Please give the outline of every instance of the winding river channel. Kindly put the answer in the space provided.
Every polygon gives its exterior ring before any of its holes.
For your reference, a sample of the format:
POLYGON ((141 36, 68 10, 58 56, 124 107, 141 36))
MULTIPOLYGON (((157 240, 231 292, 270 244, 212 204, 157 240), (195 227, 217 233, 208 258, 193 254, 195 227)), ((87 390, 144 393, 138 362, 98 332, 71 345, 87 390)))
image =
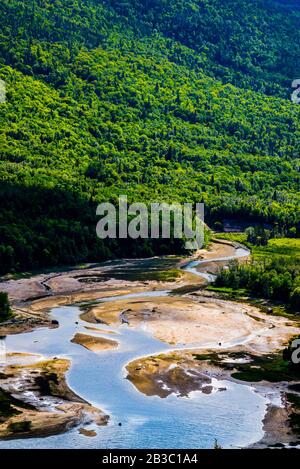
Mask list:
MULTIPOLYGON (((113 328, 102 324, 93 327, 101 329, 103 337, 111 338, 111 330, 118 334, 114 336, 120 344, 116 350, 104 351, 96 354, 70 341, 77 332, 86 332, 84 328, 87 324, 79 317, 82 311, 80 303, 75 305, 56 307, 51 310, 51 317, 59 321, 59 327, 55 329, 40 329, 27 333, 9 336, 5 339, 7 350, 13 352, 27 352, 41 355, 45 357, 65 357, 71 360, 72 364, 67 376, 69 386, 80 396, 110 415, 110 420, 107 426, 87 425, 86 429, 96 431, 97 436, 89 438, 79 433, 76 427, 64 434, 40 438, 16 439, 8 441, 0 441, 0 448, 212 448, 216 439, 225 448, 247 446, 259 440, 263 435, 262 421, 270 398, 247 385, 243 385, 230 381, 216 383, 217 387, 224 386, 227 391, 208 394, 193 392, 187 397, 179 397, 172 395, 166 398, 148 397, 138 391, 126 377, 125 365, 136 358, 180 348, 171 346, 156 339, 142 326, 134 329, 125 323, 113 328)), ((161 296, 168 295, 169 291, 154 291, 106 298, 96 301, 109 303, 122 298, 161 296)), ((196 269, 202 261, 192 261, 183 268, 187 271, 202 276, 211 282, 213 278, 209 272, 200 272, 196 269)), ((241 248, 237 248, 235 257, 245 256, 249 253, 241 248)), ((230 260, 232 257, 213 260, 230 260)), ((91 335, 100 333, 89 331, 91 335)))

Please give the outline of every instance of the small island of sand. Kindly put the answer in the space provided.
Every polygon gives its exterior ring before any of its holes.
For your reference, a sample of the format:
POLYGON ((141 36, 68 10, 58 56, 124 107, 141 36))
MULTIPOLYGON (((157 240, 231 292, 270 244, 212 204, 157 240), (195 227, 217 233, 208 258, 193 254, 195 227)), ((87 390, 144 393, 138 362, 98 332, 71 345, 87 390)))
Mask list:
POLYGON ((75 343, 81 345, 87 349, 94 352, 98 352, 100 351, 116 349, 118 346, 118 342, 113 340, 108 339, 101 337, 97 337, 84 334, 81 333, 77 333, 70 342, 75 343))

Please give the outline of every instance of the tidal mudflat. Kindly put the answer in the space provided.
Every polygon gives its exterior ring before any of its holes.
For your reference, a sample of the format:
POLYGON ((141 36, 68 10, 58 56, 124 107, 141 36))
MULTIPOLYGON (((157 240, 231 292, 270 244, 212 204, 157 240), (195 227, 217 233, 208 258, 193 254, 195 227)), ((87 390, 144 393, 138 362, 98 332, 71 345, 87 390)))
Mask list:
POLYGON ((162 258, 115 262, 52 274, 7 281, 3 286, 11 295, 17 314, 13 322, 1 324, 0 333, 7 336, 2 341, 8 353, 9 363, 3 362, 1 368, 1 420, 0 447, 31 448, 99 448, 212 447, 216 438, 223 447, 241 447, 258 444, 290 443, 296 439, 288 429, 289 408, 285 400, 285 389, 280 385, 245 382, 232 376, 236 366, 257 357, 276 353, 300 330, 297 321, 266 313, 249 303, 225 300, 206 291, 205 286, 218 267, 235 257, 242 259, 250 253, 238 246, 222 242, 213 244, 210 250, 198 252, 194 259, 162 258), (281 430, 274 433, 275 422, 281 430), (20 356, 27 357, 20 365, 20 356), (2 412, 6 405, 8 414, 2 412))

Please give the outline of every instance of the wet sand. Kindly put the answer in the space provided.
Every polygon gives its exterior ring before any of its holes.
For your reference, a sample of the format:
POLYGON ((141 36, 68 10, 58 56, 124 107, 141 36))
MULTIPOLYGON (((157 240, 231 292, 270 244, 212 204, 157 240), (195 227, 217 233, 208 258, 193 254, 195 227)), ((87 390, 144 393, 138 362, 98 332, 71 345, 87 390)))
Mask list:
POLYGON ((233 343, 244 342, 245 348, 259 351, 263 353, 272 352, 283 347, 290 338, 299 332, 299 328, 294 322, 281 317, 269 315, 262 312, 257 308, 248 304, 200 296, 184 295, 186 296, 159 296, 150 298, 144 297, 118 300, 108 303, 103 303, 92 307, 81 315, 81 318, 90 323, 102 323, 112 326, 119 324, 123 321, 133 328, 142 327, 158 339, 172 345, 182 344, 187 346, 195 344, 200 347, 210 348, 219 346, 230 347, 233 343))
POLYGON ((224 350, 220 356, 218 350, 187 350, 177 351, 140 358, 130 363, 126 367, 127 378, 135 387, 138 391, 148 396, 157 396, 164 399, 171 394, 179 396, 188 396, 195 391, 208 394, 227 391, 226 386, 220 386, 220 382, 234 381, 254 388, 257 393, 266 396, 270 399, 263 422, 264 437, 250 447, 253 448, 261 448, 281 446, 294 447, 300 444, 299 435, 294 433, 291 424, 291 417, 295 414, 299 415, 299 410, 293 408, 286 397, 289 385, 285 382, 272 383, 265 381, 258 383, 244 382, 233 378, 232 374, 235 370, 235 364, 249 361, 243 347, 236 347, 230 353, 224 350), (279 395, 281 403, 277 401, 279 395))
MULTIPOLYGON (((21 314, 23 309, 25 310, 31 306, 30 311, 35 312, 46 310, 52 307, 77 301, 91 300, 94 298, 100 298, 102 293, 106 297, 110 292, 113 296, 114 291, 123 291, 135 289, 150 290, 157 288, 165 289, 176 284, 181 287, 192 280, 199 285, 205 284, 202 279, 191 274, 182 271, 178 279, 172 282, 160 282, 153 280, 144 281, 113 278, 115 265, 109 263, 106 265, 98 266, 92 264, 83 268, 75 268, 49 274, 38 274, 26 278, 12 279, 7 276, 1 278, 1 291, 7 292, 12 303, 18 313, 21 314), (113 276, 109 279, 110 274, 113 276)), ((215 241, 208 250, 203 249, 196 252, 188 259, 174 259, 174 266, 179 268, 191 260, 201 259, 211 261, 215 258, 227 257, 233 255, 235 250, 234 243, 215 241)), ((126 271, 126 261, 119 266, 126 271)), ((128 260, 129 266, 132 261, 128 260)))
MULTIPOLYGON (((0 323, 0 335, 5 335, 22 333, 31 331, 39 327, 56 327, 49 318, 48 314, 51 308, 71 304, 78 302, 90 302, 105 297, 123 295, 141 292, 179 288, 189 284, 191 280, 199 287, 205 283, 202 279, 185 272, 182 272, 178 278, 173 281, 166 282, 158 281, 135 281, 116 279, 113 278, 90 284, 80 283, 75 277, 83 273, 75 269, 74 271, 57 274, 52 282, 48 281, 47 285, 48 289, 43 291, 45 281, 43 275, 37 276, 35 280, 29 279, 9 280, 1 282, 1 291, 6 291, 9 295, 14 315, 10 320, 0 323)), ((93 278, 94 274, 100 275, 101 269, 98 267, 85 272, 85 278, 93 278)))
MULTIPOLYGON (((234 350, 239 346, 241 351, 260 354, 273 353, 283 348, 290 338, 300 332, 299 325, 294 321, 264 313, 258 308, 245 303, 234 302, 203 294, 202 290, 206 282, 194 274, 185 272, 172 282, 127 280, 114 278, 107 279, 107 268, 89 266, 88 268, 37 276, 33 278, 6 281, 1 284, 1 290, 8 291, 16 315, 12 322, 0 324, 0 335, 12 334, 32 330, 37 327, 59 327, 53 324, 47 313, 55 306, 86 302, 80 318, 91 324, 102 323, 114 327, 124 322, 131 328, 142 328, 158 339, 171 345, 193 350, 171 352, 162 356, 142 357, 127 365, 128 378, 139 391, 150 396, 166 397, 172 393, 183 397, 196 390, 206 393, 225 391, 217 387, 214 378, 230 376, 209 362, 201 363, 195 359, 194 353, 205 353, 210 350, 234 350), (173 289, 176 295, 118 299, 112 300, 115 296, 149 292, 173 289), (192 285, 198 291, 195 295, 183 291, 192 285), (99 299, 111 297, 112 302, 98 303, 99 299)), ((46 411, 42 408, 27 409, 16 407, 22 414, 15 415, 0 426, 0 436, 15 437, 9 425, 30 419, 30 434, 35 435, 52 434, 63 431, 81 422, 90 421, 107 422, 107 416, 83 401, 68 389, 64 376, 68 368, 67 360, 50 360, 45 364, 28 366, 14 365, 6 368, 4 374, 22 381, 24 372, 27 380, 32 383, 32 374, 47 375, 54 366, 59 385, 55 387, 57 395, 62 401, 59 405, 46 411), (62 370, 56 367, 61 363, 62 370)), ((227 261, 213 261, 221 258, 234 256, 235 244, 217 242, 212 244, 211 249, 197 252, 192 259, 208 260, 196 269, 214 273, 227 261)), ((76 334, 72 341, 94 352, 114 349, 119 345, 117 341, 86 334, 76 334)), ((282 435, 287 428, 286 415, 283 411, 275 411, 276 406, 270 407, 265 419, 266 432, 271 436, 276 421, 282 423, 282 435)), ((39 391, 29 388, 30 392, 36 393, 36 401, 39 401, 39 391)), ((182 259, 176 267, 181 268, 187 261, 182 259)), ((18 437, 28 434, 28 430, 18 433, 18 437)), ((10 383, 7 379, 0 381, 0 389, 3 382, 10 383)), ((85 329, 93 330, 92 324, 85 329)))
POLYGON ((164 398, 171 394, 175 394, 179 396, 187 396, 193 391, 200 391, 206 394, 209 394, 218 390, 224 390, 224 388, 215 388, 212 383, 212 379, 206 374, 207 369, 201 362, 197 362, 193 357, 181 352, 176 351, 168 354, 164 354, 138 359, 127 365, 126 370, 128 372, 127 379, 131 381, 138 390, 148 396, 157 396, 164 398))
POLYGON ((118 342, 113 340, 108 339, 101 337, 97 337, 86 335, 81 333, 77 333, 71 341, 73 343, 75 343, 81 345, 87 349, 96 353, 99 352, 106 350, 112 350, 117 348, 118 346, 118 342))
MULTIPOLYGON (((0 416, 0 437, 7 439, 38 436, 47 436, 64 432, 77 425, 93 422, 99 425, 105 425, 109 418, 100 410, 95 408, 76 395, 67 385, 65 375, 71 363, 65 359, 53 359, 42 361, 34 361, 34 363, 18 364, 8 364, 0 374, 1 404, 2 412, 0 416)), ((15 358, 20 361, 21 357, 28 362, 32 361, 32 356, 27 354, 19 354, 15 358)), ((14 357, 10 356, 10 361, 14 362, 14 357)))

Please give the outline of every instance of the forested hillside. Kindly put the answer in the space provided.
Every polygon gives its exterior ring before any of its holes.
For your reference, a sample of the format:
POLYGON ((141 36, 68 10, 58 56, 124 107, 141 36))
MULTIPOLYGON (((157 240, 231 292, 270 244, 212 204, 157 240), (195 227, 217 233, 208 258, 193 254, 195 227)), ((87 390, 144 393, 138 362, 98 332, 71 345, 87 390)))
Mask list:
POLYGON ((291 6, 287 11, 279 2, 235 0, 221 1, 147 1, 123 2, 87 0, 2 0, 0 7, 0 78, 6 82, 6 103, 0 105, 0 200, 0 269, 2 273, 87 260, 96 261, 116 256, 150 255, 181 250, 179 243, 103 243, 95 238, 95 208, 98 201, 115 201, 119 194, 128 194, 129 200, 205 201, 207 220, 211 223, 230 217, 244 217, 254 221, 276 223, 285 234, 293 227, 299 228, 299 187, 300 107, 283 98, 290 95, 290 79, 297 78, 299 29, 299 13, 291 6), (223 44, 228 48, 228 59, 224 62, 223 44), (240 60, 241 46, 249 61, 240 60), (290 56, 286 53, 293 41, 290 56), (228 30, 233 40, 228 40, 228 30))
POLYGON ((277 94, 284 97, 288 96, 288 89, 292 80, 300 76, 300 57, 299 53, 300 41, 300 19, 299 2, 295 0, 194 0, 190 1, 182 0, 129 0, 122 2, 115 0, 107 0, 110 5, 142 34, 150 35, 157 31, 166 37, 174 39, 202 55, 205 71, 224 81, 232 83, 238 86, 247 87, 269 94, 277 94))
POLYGON ((89 48, 100 46, 104 47, 121 45, 125 48, 138 51, 141 40, 155 54, 163 54, 171 61, 199 71, 204 70, 207 74, 240 87, 249 88, 271 95, 277 95, 285 98, 289 98, 291 81, 300 77, 300 8, 298 0, 130 0, 124 1, 112 0, 29 0, 2 0, 0 7, 1 21, 1 54, 3 58, 28 71, 28 57, 24 57, 24 51, 31 56, 29 45, 36 41, 46 43, 64 42, 74 54, 83 45, 89 48))

